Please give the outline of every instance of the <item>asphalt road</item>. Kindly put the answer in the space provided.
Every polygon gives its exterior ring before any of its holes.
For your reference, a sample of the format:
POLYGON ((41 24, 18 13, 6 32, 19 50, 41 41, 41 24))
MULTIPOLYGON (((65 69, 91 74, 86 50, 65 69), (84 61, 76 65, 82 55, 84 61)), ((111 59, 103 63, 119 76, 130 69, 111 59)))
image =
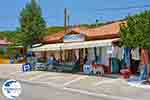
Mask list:
MULTIPOLYGON (((21 82, 22 89, 22 93, 21 94, 17 99, 18 100, 114 100, 112 99, 108 99, 103 97, 99 97, 87 95, 78 93, 65 90, 64 90, 57 88, 52 87, 38 84, 28 83, 21 82)), ((2 95, 4 94, 1 94, 0 99, 1 100, 8 100, 7 98, 2 95)))
MULTIPOLYGON (((0 78, 5 79, 14 79, 23 80, 27 81, 27 83, 23 82, 21 82, 22 88, 22 93, 19 98, 16 99, 19 100, 83 100, 81 99, 90 100, 149 100, 150 90, 147 88, 139 88, 131 86, 128 85, 125 80, 116 79, 115 81, 111 79, 96 77, 89 76, 86 78, 84 78, 85 76, 76 75, 60 73, 34 72, 24 73, 20 73, 19 65, 0 65, 0 78), (43 84, 49 84, 49 86, 45 85, 43 84), (30 82, 34 82, 34 84, 32 83, 28 83, 30 82), (54 87, 57 86, 56 88, 54 87)), ((8 100, 3 95, 0 88, 0 100, 8 100)), ((1 86, 3 82, 0 79, 0 86, 1 86)))

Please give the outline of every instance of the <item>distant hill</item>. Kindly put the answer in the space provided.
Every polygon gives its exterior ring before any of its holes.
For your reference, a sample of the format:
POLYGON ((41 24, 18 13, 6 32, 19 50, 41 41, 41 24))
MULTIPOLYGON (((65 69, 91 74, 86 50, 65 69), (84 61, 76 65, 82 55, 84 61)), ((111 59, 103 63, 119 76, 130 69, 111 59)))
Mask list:
MULTIPOLYGON (((4 32, 0 32, 0 39, 2 39, 6 38, 10 41, 15 41, 20 32, 18 31, 6 31, 4 32)), ((46 36, 47 35, 48 35, 56 33, 64 30, 64 27, 62 26, 50 26, 52 27, 48 27, 47 30, 46 36)), ((115 22, 117 21, 112 21, 110 22, 103 23, 91 24, 83 24, 79 25, 79 27, 90 28, 94 28, 102 26, 108 24, 115 22)), ((126 19, 121 19, 123 20, 116 20, 118 21, 122 21, 126 19)), ((75 25, 73 26, 69 26, 72 27, 77 27, 75 25)))
MULTIPOLYGON (((19 33, 20 32, 14 31, 7 31, 3 32, 0 32, 0 39, 2 39, 6 38, 11 41, 14 41, 19 33)), ((62 26, 52 26, 47 28, 47 31, 46 35, 48 35, 56 33, 64 30, 64 27, 62 26)), ((81 25, 80 26, 80 27, 91 28, 97 27, 96 26, 96 24, 83 24, 81 25)), ((100 26, 104 24, 102 24, 97 24, 97 26, 100 26)), ((75 26, 71 26, 69 27, 73 27, 75 26)))

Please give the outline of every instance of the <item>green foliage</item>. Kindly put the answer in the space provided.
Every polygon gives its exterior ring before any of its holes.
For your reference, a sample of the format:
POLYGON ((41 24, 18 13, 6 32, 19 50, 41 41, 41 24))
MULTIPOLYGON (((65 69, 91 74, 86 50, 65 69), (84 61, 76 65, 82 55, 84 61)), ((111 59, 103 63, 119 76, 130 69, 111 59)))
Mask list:
POLYGON ((0 55, 4 55, 4 52, 2 48, 0 48, 0 55))
POLYGON ((93 28, 94 28, 104 25, 104 23, 99 23, 97 24, 81 24, 80 27, 93 28))
POLYGON ((6 38, 10 40, 8 41, 15 41, 15 40, 17 33, 16 32, 6 31, 4 32, 0 32, 0 38, 2 39, 6 38))
POLYGON ((15 56, 16 52, 15 54, 15 49, 9 48, 7 50, 7 54, 10 58, 10 56, 15 56))
POLYGON ((20 18, 21 29, 19 30, 21 30, 21 34, 19 35, 18 36, 18 40, 17 42, 22 45, 26 47, 27 47, 40 42, 41 38, 45 35, 46 31, 46 24, 42 16, 41 8, 40 7, 36 2, 36 0, 31 0, 31 2, 27 4, 26 4, 25 8, 23 8, 22 12, 20 14, 21 17, 20 18))
POLYGON ((123 44, 125 47, 134 48, 138 47, 143 48, 150 49, 150 11, 145 11, 145 12, 138 14, 137 14, 133 16, 128 16, 127 21, 126 23, 121 25, 121 40, 123 44))
POLYGON ((15 54, 15 49, 6 48, 8 50, 6 51, 5 52, 4 48, 0 48, 0 57, 5 58, 9 58, 10 56, 14 56, 15 54))
POLYGON ((64 27, 62 26, 63 27, 59 26, 51 26, 53 27, 48 27, 47 31, 47 35, 54 34, 56 33, 64 30, 64 27))
MULTIPOLYGON (((0 39, 8 38, 7 39, 7 40, 12 41, 14 44, 11 46, 21 46, 21 41, 20 43, 21 39, 20 41, 22 34, 18 28, 17 31, 10 31, 0 32, 0 39)), ((48 35, 55 34, 56 33, 64 30, 64 27, 60 26, 51 26, 53 27, 48 27, 44 35, 48 35)))

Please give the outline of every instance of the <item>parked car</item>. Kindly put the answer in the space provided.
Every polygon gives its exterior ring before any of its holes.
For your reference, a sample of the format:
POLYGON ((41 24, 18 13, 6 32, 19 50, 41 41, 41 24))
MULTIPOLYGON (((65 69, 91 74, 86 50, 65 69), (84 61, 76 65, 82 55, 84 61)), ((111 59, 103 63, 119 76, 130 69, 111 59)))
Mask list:
POLYGON ((43 71, 47 70, 47 67, 45 63, 38 63, 40 62, 36 63, 34 67, 35 69, 36 70, 43 71))

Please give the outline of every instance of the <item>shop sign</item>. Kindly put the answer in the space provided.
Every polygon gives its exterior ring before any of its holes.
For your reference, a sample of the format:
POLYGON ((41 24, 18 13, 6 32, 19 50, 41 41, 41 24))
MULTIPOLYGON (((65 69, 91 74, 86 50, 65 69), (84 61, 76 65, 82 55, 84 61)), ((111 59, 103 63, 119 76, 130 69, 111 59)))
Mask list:
POLYGON ((65 35, 64 38, 64 42, 77 42, 84 41, 85 40, 85 36, 82 34, 72 34, 70 35, 65 35))

